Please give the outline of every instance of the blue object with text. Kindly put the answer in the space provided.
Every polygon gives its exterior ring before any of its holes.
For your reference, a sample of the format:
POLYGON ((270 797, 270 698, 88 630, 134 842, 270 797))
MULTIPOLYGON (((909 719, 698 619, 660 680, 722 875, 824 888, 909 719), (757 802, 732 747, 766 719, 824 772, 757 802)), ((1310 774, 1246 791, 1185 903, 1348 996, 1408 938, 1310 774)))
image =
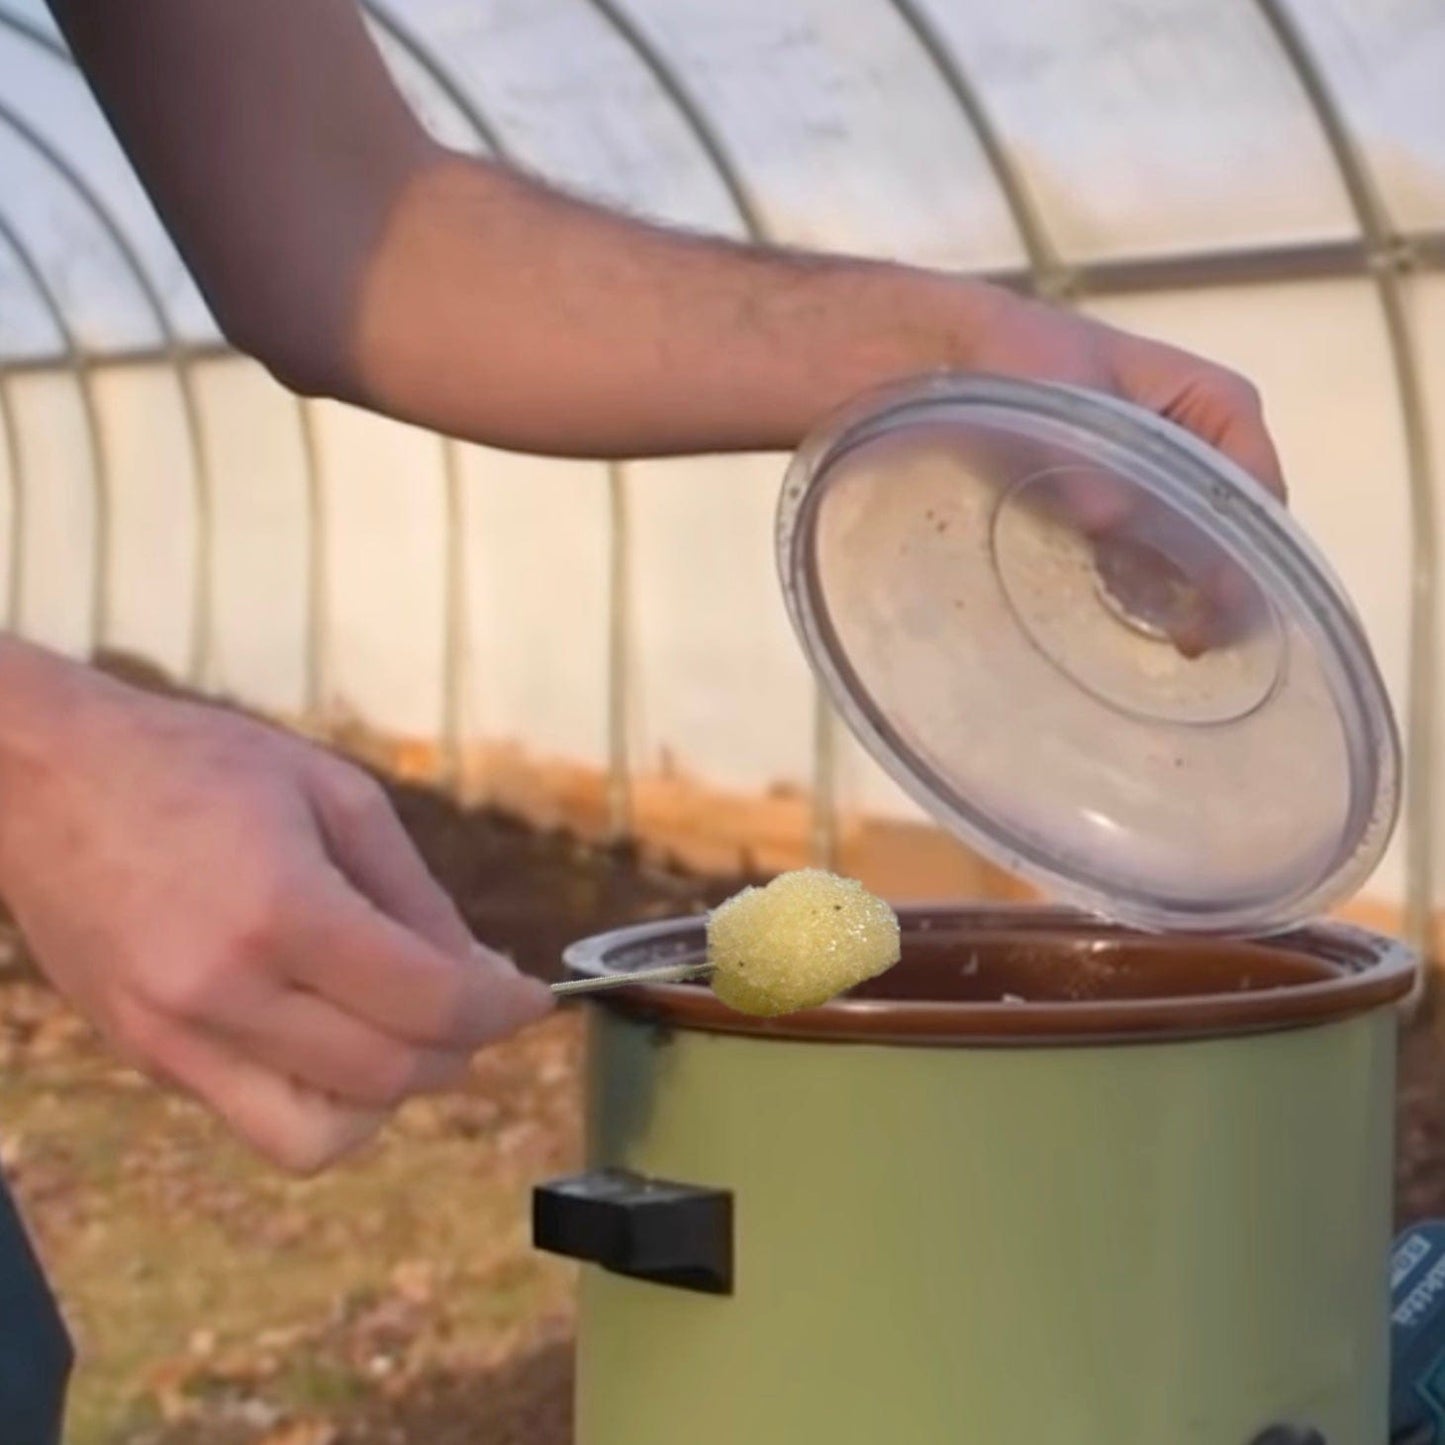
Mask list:
POLYGON ((1412 1226, 1396 1240, 1391 1259, 1391 1445, 1445 1445, 1445 1221, 1436 1220, 1412 1226))

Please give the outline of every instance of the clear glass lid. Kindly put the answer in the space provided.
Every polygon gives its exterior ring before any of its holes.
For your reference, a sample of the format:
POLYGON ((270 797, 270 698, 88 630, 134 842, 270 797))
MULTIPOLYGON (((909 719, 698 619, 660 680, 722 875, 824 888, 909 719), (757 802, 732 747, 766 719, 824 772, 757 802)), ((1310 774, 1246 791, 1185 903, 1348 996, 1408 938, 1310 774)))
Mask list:
POLYGON ((1353 609, 1333 574, 1287 512, 1240 470, 1182 429, 1121 401, 1064 387, 942 374, 864 397, 801 448, 785 480, 779 520, 779 562, 789 609, 812 665, 854 734, 896 781, 962 840, 1050 893, 1127 924, 1161 932, 1266 933, 1298 923, 1352 892, 1375 867, 1398 813, 1399 742, 1388 698, 1353 609))

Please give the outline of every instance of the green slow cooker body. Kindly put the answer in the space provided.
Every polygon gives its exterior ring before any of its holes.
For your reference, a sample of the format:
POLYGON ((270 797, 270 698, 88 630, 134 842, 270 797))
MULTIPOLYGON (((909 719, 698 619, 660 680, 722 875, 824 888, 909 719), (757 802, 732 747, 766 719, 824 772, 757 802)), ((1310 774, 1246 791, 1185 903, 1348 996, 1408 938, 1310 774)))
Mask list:
POLYGON ((1311 1026, 1221 1037, 1003 1047, 875 1044, 676 1028, 604 1006, 589 1009, 589 1167, 727 1192, 733 1204, 732 1293, 718 1296, 584 1266, 580 1300, 578 1445, 801 1445, 1249 1445, 1277 1424, 1315 1430, 1326 1445, 1380 1445, 1386 1436, 1395 1016, 1389 1005, 1311 1026))

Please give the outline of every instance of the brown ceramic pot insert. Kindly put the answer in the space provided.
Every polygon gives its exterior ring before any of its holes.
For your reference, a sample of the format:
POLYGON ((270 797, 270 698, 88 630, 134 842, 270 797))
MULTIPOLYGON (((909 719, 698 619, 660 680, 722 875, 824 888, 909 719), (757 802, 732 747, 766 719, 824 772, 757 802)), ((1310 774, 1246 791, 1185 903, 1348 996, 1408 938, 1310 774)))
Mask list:
MULTIPOLYGON (((805 1039, 900 1044, 1038 1045, 1207 1036, 1288 1029, 1354 1015, 1401 999, 1409 990, 1413 974, 1408 951, 1388 940, 1341 925, 1319 925, 1261 942, 1144 936, 1068 911, 1037 908, 902 909, 903 959, 885 975, 821 1008, 777 1019, 758 1019, 731 1011, 704 983, 640 986, 610 992, 604 1006, 669 1027, 805 1039)), ((693 919, 628 930, 587 941, 568 952, 568 965, 578 975, 608 974, 703 958, 704 920, 693 919)))

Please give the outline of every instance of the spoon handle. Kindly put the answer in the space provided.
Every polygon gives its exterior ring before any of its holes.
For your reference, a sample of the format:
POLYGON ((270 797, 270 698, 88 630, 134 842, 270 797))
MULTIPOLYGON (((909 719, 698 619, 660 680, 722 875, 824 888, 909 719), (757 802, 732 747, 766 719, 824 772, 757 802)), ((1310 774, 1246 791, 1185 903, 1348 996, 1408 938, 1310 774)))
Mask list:
POLYGON ((712 963, 690 963, 669 965, 601 976, 583 978, 551 984, 551 992, 558 997, 585 995, 633 985, 681 982, 703 977, 712 971, 712 963))

